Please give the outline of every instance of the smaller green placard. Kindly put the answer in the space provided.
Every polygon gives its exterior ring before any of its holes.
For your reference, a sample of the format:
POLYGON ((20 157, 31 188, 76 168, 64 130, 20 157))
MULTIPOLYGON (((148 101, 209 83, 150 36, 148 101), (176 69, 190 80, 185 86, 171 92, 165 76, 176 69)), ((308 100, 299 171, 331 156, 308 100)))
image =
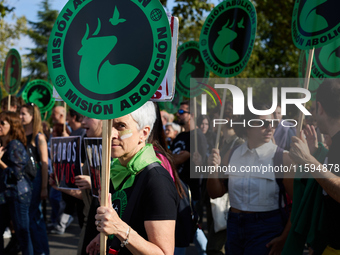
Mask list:
POLYGON ((53 93, 52 85, 47 82, 48 81, 40 80, 35 80, 30 82, 29 82, 26 87, 22 94, 22 97, 26 103, 33 103, 37 105, 42 113, 46 113, 44 112, 49 111, 53 108, 55 101, 56 100, 52 97, 53 93))
POLYGON ((168 18, 159 0, 135 0, 127 1, 97 0, 95 1, 69 1, 60 13, 52 30, 47 50, 47 63, 52 82, 61 98, 73 109, 86 116, 98 119, 113 119, 129 114, 145 104, 155 93, 166 75, 170 59, 172 44, 171 31, 168 18))
POLYGON ((201 31, 200 38, 200 52, 205 63, 211 71, 220 77, 232 77, 237 75, 243 71, 248 62, 252 52, 255 40, 257 21, 256 11, 254 5, 248 0, 237 1, 233 0, 227 0, 222 2, 214 8, 206 19, 201 31))
POLYGON ((331 43, 317 49, 315 49, 313 61, 313 71, 316 77, 317 75, 318 79, 319 77, 330 78, 340 78, 340 37, 339 39, 332 42, 331 43))
POLYGON ((3 72, 2 79, 4 87, 5 90, 11 95, 15 94, 20 85, 21 81, 21 73, 22 67, 20 55, 16 49, 11 49, 8 53, 5 60, 3 68, 3 72))
POLYGON ((314 48, 318 48, 326 45, 336 40, 340 37, 340 14, 339 16, 340 1, 334 0, 317 0, 319 1, 296 0, 293 11, 292 24, 292 38, 296 47, 306 50, 314 48))
POLYGON ((190 41, 185 43, 178 47, 177 52, 176 78, 176 90, 185 97, 194 97, 200 95, 202 92, 202 84, 195 82, 196 79, 209 78, 209 70, 205 64, 203 60, 199 51, 199 46, 198 42, 194 41, 190 41))

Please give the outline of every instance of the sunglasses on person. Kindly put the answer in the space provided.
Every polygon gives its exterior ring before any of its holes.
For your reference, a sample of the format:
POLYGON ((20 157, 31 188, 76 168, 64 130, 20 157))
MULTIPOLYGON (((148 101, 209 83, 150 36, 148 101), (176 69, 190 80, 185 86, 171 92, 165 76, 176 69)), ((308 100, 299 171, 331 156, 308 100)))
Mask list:
POLYGON ((191 113, 188 111, 184 111, 183 109, 179 109, 178 112, 179 115, 181 115, 185 113, 191 113))

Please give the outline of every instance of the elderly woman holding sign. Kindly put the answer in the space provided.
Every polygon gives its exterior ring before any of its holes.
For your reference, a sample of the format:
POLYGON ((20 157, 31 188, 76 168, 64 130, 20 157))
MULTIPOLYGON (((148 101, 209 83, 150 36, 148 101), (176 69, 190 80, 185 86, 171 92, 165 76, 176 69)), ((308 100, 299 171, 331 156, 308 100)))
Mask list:
MULTIPOLYGON (((168 172, 160 164, 152 145, 146 143, 156 118, 155 109, 152 102, 148 102, 140 108, 128 115, 113 120, 112 133, 112 158, 110 174, 111 175, 109 202, 113 207, 98 207, 96 218, 97 230, 108 235, 109 254, 131 254, 173 254, 175 245, 175 223, 177 211, 178 195, 173 181, 168 172)), ((87 246, 87 252, 91 255, 99 253, 99 235, 87 246)))

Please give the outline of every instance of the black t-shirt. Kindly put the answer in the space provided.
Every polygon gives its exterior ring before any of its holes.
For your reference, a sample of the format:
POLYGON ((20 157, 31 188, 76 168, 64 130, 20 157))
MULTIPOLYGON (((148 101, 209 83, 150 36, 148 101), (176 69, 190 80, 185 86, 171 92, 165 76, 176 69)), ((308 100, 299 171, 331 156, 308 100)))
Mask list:
MULTIPOLYGON (((192 161, 192 154, 189 159, 179 166, 177 169, 180 179, 184 182, 189 185, 192 195, 192 200, 199 200, 200 196, 200 188, 199 179, 195 178, 190 179, 190 171, 195 171, 195 167, 192 161)), ((194 130, 180 133, 174 140, 171 147, 172 154, 178 154, 182 151, 186 151, 190 152, 190 148, 192 145, 192 150, 194 150, 194 142, 190 143, 191 139, 194 141, 194 130)), ((197 129, 197 135, 198 151, 202 157, 202 162, 205 162, 206 152, 207 154, 207 142, 205 136, 200 129, 197 129)))
MULTIPOLYGON (((139 200, 132 214, 130 222, 126 223, 141 236, 145 239, 148 240, 144 224, 145 221, 158 220, 176 220, 177 214, 177 207, 179 199, 174 183, 169 173, 162 166, 150 169, 143 180, 143 190, 139 200)), ((115 191, 111 182, 110 185, 110 192, 112 195, 112 205, 118 215, 122 218, 136 183, 137 183, 140 175, 136 175, 135 181, 133 186, 124 190, 115 191)), ((110 247, 116 250, 120 250, 119 254, 131 254, 127 248, 115 247, 110 247)), ((107 244, 112 245, 109 240, 107 244)))
MULTIPOLYGON (((329 242, 328 245, 337 250, 340 250, 340 204, 328 195, 325 198, 325 206, 326 214, 325 212, 326 220, 326 226, 327 234, 329 242)), ((328 157, 328 164, 334 164, 332 169, 334 169, 340 165, 340 131, 332 137, 332 143, 329 150, 327 157, 328 157)), ((332 170, 331 172, 340 177, 340 173, 332 170)))

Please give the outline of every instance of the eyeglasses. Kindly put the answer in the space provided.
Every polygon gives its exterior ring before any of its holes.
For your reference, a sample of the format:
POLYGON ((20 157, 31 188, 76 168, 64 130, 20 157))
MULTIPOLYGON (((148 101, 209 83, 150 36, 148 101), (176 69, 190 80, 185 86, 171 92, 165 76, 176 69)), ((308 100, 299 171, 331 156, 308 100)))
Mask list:
POLYGON ((183 109, 179 109, 178 112, 179 115, 181 115, 185 113, 191 113, 188 111, 184 111, 183 109))

